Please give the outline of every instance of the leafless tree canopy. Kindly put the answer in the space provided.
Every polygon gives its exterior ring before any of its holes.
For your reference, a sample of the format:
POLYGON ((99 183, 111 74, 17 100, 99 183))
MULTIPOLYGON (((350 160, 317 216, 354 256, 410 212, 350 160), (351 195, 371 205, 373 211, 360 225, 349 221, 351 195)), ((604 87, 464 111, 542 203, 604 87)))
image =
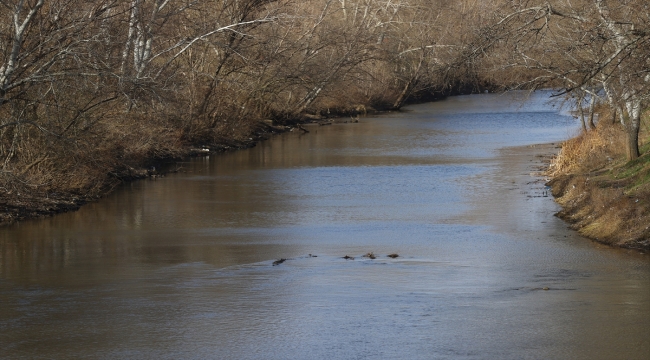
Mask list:
POLYGON ((588 124, 593 127, 593 110, 596 103, 604 103, 615 111, 628 136, 627 149, 628 159, 634 159, 639 156, 638 139, 641 113, 647 106, 650 75, 650 63, 648 59, 650 52, 650 6, 646 1, 636 0, 610 1, 604 0, 557 0, 553 1, 517 1, 503 7, 493 26, 489 28, 489 41, 483 45, 493 49, 502 72, 512 70, 526 72, 519 86, 534 87, 546 86, 563 89, 562 93, 572 96, 579 112, 583 113, 584 106, 589 108, 588 124))
POLYGON ((381 0, 0 0, 0 190, 6 193, 99 192, 114 179, 152 159, 180 156, 187 145, 207 145, 246 138, 267 118, 279 123, 294 121, 305 114, 353 114, 371 109, 399 108, 410 99, 473 91, 491 87, 554 87, 575 97, 577 108, 585 111, 586 129, 593 124, 593 107, 601 103, 612 107, 629 135, 629 157, 638 156, 639 118, 648 101, 650 16, 649 5, 643 0, 461 1, 381 0))

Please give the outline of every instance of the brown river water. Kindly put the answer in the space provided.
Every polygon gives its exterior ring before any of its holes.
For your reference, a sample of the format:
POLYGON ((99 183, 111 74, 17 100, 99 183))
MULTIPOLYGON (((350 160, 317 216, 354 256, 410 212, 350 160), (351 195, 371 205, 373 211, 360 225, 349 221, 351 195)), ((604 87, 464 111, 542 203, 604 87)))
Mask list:
POLYGON ((577 132, 576 121, 547 102, 548 93, 539 93, 522 103, 520 94, 462 96, 410 107, 404 112, 361 118, 360 123, 310 127, 310 134, 287 133, 262 143, 252 149, 181 162, 182 171, 159 180, 135 181, 77 212, 0 228, 0 359, 650 359, 650 258, 635 251, 607 248, 580 237, 552 214, 559 210, 536 172, 540 155, 557 149, 536 144, 559 142, 577 132), (279 258, 288 259, 275 267, 272 263, 279 258), (361 257, 371 251, 377 259, 361 257))

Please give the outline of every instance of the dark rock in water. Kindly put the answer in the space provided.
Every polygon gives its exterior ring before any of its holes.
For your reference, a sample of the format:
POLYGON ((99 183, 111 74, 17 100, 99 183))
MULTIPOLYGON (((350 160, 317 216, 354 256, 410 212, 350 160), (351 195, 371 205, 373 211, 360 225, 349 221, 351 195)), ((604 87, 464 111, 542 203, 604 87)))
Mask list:
POLYGON ((274 261, 272 265, 275 266, 281 264, 287 260, 288 259, 282 258, 280 259, 279 259, 275 261, 274 261))
POLYGON ((312 257, 317 257, 317 255, 315 255, 309 254, 310 259, 312 257))
POLYGON ((347 255, 346 254, 343 258, 343 259, 350 260, 354 260, 354 257, 351 257, 347 255))
POLYGON ((400 257, 399 256, 399 255, 395 253, 387 255, 387 257, 395 259, 394 258, 400 257))

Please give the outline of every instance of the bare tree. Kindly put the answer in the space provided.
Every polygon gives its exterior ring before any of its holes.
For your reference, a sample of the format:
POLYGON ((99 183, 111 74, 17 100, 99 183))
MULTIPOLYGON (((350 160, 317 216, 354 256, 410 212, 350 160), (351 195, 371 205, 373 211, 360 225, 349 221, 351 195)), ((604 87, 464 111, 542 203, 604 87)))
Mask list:
MULTIPOLYGON (((3 168, 7 173, 10 161, 16 156, 23 140, 33 138, 28 132, 35 131, 42 136, 63 138, 81 118, 100 105, 111 101, 115 96, 109 92, 104 94, 96 91, 107 68, 91 49, 100 40, 96 28, 101 22, 109 2, 99 2, 92 5, 76 0, 49 2, 44 0, 32 1, 4 1, 0 4, 4 9, 1 30, 0 53, 0 153, 3 157, 3 168), (84 100, 66 99, 58 92, 66 82, 72 79, 83 87, 88 86, 84 100), (48 108, 54 112, 66 108, 68 113, 76 114, 64 119, 54 119, 42 116, 48 108)), ((23 152, 28 157, 44 158, 48 155, 23 152)))
MULTIPOLYGON (((615 9, 611 9, 606 0, 590 0, 578 1, 558 0, 551 2, 531 1, 523 3, 503 15, 493 28, 492 44, 502 45, 503 54, 510 54, 506 68, 523 68, 537 75, 520 84, 528 87, 549 86, 562 86, 564 93, 580 93, 590 89, 602 88, 606 98, 612 108, 618 111, 627 134, 627 158, 633 160, 639 156, 638 139, 641 111, 648 98, 649 65, 646 61, 650 36, 648 25, 650 21, 647 4, 639 0, 629 0, 617 2, 615 9)), ((582 102, 577 102, 578 110, 582 109, 582 102)), ((593 100, 598 92, 591 91, 593 100)))

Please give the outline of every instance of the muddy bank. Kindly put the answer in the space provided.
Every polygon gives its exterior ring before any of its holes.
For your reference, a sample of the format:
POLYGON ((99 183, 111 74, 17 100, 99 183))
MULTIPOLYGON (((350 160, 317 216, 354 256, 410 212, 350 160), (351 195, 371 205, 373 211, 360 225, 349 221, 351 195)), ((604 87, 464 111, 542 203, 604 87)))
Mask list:
POLYGON ((605 244, 620 247, 650 250, 650 202, 648 198, 639 194, 633 196, 626 194, 624 187, 618 187, 603 180, 585 175, 562 175, 554 178, 547 184, 552 187, 552 194, 563 209, 557 213, 558 217, 568 222, 572 228, 584 236, 605 244))
POLYGON ((499 151, 494 170, 469 182, 468 191, 471 209, 460 218, 461 222, 469 224, 484 224, 492 227, 499 232, 509 233, 526 238, 561 238, 570 236, 573 231, 568 229, 564 222, 553 216, 559 209, 545 183, 546 179, 544 173, 551 159, 557 152, 557 143, 547 143, 504 148, 499 151))
POLYGON ((549 184, 552 188, 552 193, 562 210, 556 215, 567 222, 582 235, 604 244, 619 247, 650 250, 650 144, 647 143, 648 135, 645 131, 639 135, 642 140, 640 157, 632 161, 627 160, 625 150, 626 136, 622 128, 613 124, 599 123, 598 127, 566 141, 549 167, 547 172, 552 179, 549 184))
POLYGON ((613 182, 602 174, 580 175, 560 175, 550 178, 547 174, 553 160, 557 155, 561 145, 552 143, 502 149, 500 154, 499 169, 496 180, 499 206, 495 206, 494 194, 481 188, 469 190, 476 194, 472 203, 476 208, 466 215, 470 223, 481 222, 494 225, 504 231, 511 231, 527 223, 529 228, 535 229, 535 236, 562 237, 568 235, 551 226, 551 214, 565 222, 568 228, 577 232, 584 237, 609 246, 637 249, 647 252, 650 248, 650 200, 640 192, 634 192, 633 196, 623 183, 613 182))

